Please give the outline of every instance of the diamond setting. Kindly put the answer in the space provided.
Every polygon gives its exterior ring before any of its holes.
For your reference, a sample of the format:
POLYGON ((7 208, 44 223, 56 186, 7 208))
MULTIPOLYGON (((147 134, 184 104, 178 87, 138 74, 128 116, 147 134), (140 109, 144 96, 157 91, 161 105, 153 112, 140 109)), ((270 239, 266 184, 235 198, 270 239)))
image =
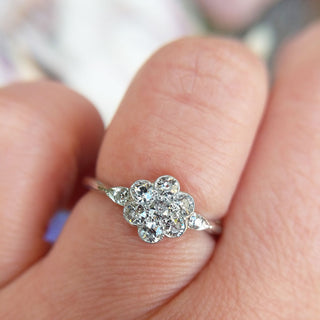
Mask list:
POLYGON ((127 222, 128 222, 132 225, 138 226, 142 225, 148 216, 148 212, 146 208, 141 205, 136 205, 133 203, 128 203, 125 207, 124 206, 123 215, 127 222))
POLYGON ((180 191, 180 185, 177 179, 168 175, 159 177, 154 183, 147 180, 136 180, 128 190, 127 188, 127 194, 122 190, 125 195, 122 201, 124 206, 123 215, 128 223, 138 227, 138 234, 143 241, 150 243, 157 243, 165 237, 172 238, 176 238, 182 236, 188 227, 188 218, 194 211, 194 202, 192 197, 188 194, 180 191))
POLYGON ((163 233, 163 227, 155 223, 148 223, 148 225, 146 226, 140 226, 138 229, 138 234, 143 241, 150 243, 156 243, 163 239, 164 234, 163 233))
POLYGON ((129 192, 128 188, 122 187, 112 187, 114 188, 106 189, 105 192, 110 199, 116 203, 120 205, 124 206, 129 199, 129 192))
POLYGON ((194 213, 189 217, 188 222, 188 227, 197 230, 202 230, 211 229, 210 223, 203 217, 198 214, 194 213))
POLYGON ((153 197, 155 192, 154 187, 152 183, 146 180, 136 180, 130 188, 130 193, 132 197, 137 203, 142 204, 148 205, 152 201, 154 197, 153 197))
POLYGON ((187 225, 186 221, 183 217, 182 215, 178 214, 178 212, 170 212, 168 216, 164 219, 164 234, 168 237, 172 238, 179 237, 186 231, 187 225))
POLYGON ((155 186, 155 188, 159 194, 170 198, 171 197, 175 196, 180 190, 180 185, 178 181, 178 180, 171 176, 167 175, 163 176, 162 176, 157 179, 154 184, 155 186))
POLYGON ((194 200, 192 196, 186 193, 182 192, 180 192, 176 197, 177 202, 179 205, 182 211, 182 215, 185 217, 189 217, 194 212, 195 206, 194 200))

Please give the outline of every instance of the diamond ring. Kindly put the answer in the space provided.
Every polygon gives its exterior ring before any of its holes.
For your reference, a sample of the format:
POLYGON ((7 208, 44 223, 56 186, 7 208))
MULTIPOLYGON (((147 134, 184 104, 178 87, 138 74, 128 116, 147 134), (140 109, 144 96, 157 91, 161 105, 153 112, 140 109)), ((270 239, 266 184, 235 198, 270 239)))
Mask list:
POLYGON ((133 183, 130 188, 124 187, 108 187, 101 182, 93 178, 85 178, 84 183, 87 187, 104 193, 114 202, 119 205, 123 206, 123 216, 128 223, 138 228, 138 234, 143 241, 150 243, 157 243, 165 237, 174 238, 182 236, 187 229, 204 230, 215 235, 219 235, 222 230, 220 221, 216 221, 210 222, 205 218, 194 211, 195 205, 193 197, 187 193, 180 191, 180 185, 177 179, 169 175, 165 175, 160 177, 153 183, 147 180, 138 180, 133 183))

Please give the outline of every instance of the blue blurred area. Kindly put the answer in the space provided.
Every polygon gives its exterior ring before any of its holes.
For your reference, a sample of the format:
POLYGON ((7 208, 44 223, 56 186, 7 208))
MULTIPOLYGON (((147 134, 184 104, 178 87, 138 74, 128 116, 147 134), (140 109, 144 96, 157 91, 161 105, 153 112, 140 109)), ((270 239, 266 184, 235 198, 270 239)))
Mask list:
POLYGON ((64 226, 64 225, 70 214, 70 211, 66 210, 61 210, 56 212, 56 213, 51 219, 49 223, 48 228, 45 235, 45 241, 49 242, 50 243, 54 243, 57 239, 61 232, 64 226))

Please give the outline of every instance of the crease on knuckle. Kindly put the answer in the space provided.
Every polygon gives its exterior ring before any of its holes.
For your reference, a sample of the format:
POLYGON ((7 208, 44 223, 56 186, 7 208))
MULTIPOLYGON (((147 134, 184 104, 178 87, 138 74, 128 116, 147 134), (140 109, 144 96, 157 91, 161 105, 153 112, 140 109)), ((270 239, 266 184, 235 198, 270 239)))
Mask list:
POLYGON ((159 59, 152 60, 152 67, 157 70, 168 70, 164 81, 150 81, 152 90, 164 103, 171 105, 173 103, 185 110, 191 107, 205 116, 215 112, 217 117, 224 117, 238 125, 245 125, 246 121, 243 110, 247 107, 251 99, 256 98, 256 93, 260 84, 256 77, 258 68, 252 66, 252 57, 248 58, 248 52, 244 53, 243 49, 233 52, 234 46, 227 45, 223 45, 215 51, 213 47, 209 46, 201 46, 197 47, 191 52, 186 53, 181 49, 181 55, 185 55, 181 60, 168 59, 164 62, 159 59), (240 109, 236 112, 234 109, 240 109))

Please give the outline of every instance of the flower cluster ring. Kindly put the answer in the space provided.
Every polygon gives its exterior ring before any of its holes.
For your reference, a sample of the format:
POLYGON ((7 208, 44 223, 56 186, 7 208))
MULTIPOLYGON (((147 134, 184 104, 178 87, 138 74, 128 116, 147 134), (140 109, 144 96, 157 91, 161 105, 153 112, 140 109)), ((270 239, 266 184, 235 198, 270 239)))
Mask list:
POLYGON ((119 205, 123 206, 123 215, 125 219, 130 225, 137 226, 138 230, 138 234, 142 240, 148 243, 157 243, 165 237, 172 238, 181 237, 188 228, 196 230, 204 230, 210 233, 217 235, 221 233, 221 226, 220 221, 209 222, 206 218, 195 212, 195 205, 193 197, 190 194, 180 191, 180 185, 177 179, 169 175, 165 175, 160 177, 153 183, 147 180, 138 180, 133 183, 130 188, 122 187, 114 187, 108 188, 101 182, 92 178, 85 178, 85 184, 95 190, 103 192, 113 201, 119 205))

